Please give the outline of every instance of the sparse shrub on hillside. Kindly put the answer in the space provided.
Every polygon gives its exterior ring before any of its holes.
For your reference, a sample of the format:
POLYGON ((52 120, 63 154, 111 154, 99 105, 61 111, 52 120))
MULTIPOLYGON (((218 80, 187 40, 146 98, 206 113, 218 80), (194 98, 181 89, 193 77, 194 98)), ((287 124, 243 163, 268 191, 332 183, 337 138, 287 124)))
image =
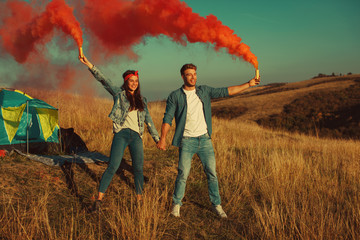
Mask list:
POLYGON ((321 73, 317 74, 319 75, 313 77, 313 79, 318 78, 328 77, 328 75, 321 73))
MULTIPOLYGON (((323 74, 324 73, 320 73, 316 76, 313 77, 313 79, 317 78, 332 77, 338 76, 342 76, 342 73, 337 74, 336 75, 333 71, 331 75, 323 74)), ((350 74, 348 73, 347 75, 351 75, 351 72, 350 74)))
POLYGON ((345 138, 349 138, 360 139, 360 84, 358 83, 344 90, 329 92, 317 92, 308 94, 308 95, 298 99, 289 104, 284 106, 283 112, 281 114, 273 115, 267 118, 259 119, 257 122, 261 125, 273 128, 282 129, 310 134, 322 137, 345 138))

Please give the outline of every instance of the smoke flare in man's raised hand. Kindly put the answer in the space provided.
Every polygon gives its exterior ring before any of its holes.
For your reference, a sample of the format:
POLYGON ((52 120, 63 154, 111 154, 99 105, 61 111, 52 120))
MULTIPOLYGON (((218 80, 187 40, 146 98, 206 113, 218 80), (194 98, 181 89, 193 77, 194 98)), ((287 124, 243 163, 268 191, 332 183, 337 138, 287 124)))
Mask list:
POLYGON ((243 59, 258 68, 257 57, 250 51, 250 47, 240 41, 243 40, 235 34, 233 30, 223 24, 213 15, 203 17, 196 13, 184 2, 177 0, 108 0, 104 2, 101 0, 85 0, 85 7, 83 10, 84 21, 86 25, 91 31, 100 41, 103 47, 108 50, 108 54, 119 54, 136 44, 141 43, 146 36, 155 36, 164 35, 175 41, 185 45, 187 41, 191 43, 200 42, 213 44, 216 49, 225 48, 232 55, 243 59))

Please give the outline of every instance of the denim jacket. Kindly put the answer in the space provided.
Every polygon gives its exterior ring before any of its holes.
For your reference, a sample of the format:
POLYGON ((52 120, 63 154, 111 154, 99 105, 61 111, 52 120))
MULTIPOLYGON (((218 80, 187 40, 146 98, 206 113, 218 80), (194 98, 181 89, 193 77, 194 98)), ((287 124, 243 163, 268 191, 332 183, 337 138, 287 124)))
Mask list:
MULTIPOLYGON (((114 86, 110 79, 106 78, 103 74, 98 68, 94 66, 90 71, 93 74, 97 81, 99 81, 109 93, 113 96, 114 104, 111 111, 109 115, 110 119, 121 126, 123 125, 128 114, 130 106, 130 102, 128 100, 126 96, 125 90, 120 87, 114 86)), ((144 122, 147 126, 147 128, 154 141, 157 142, 160 140, 159 135, 155 127, 147 107, 147 101, 145 97, 143 97, 144 105, 144 111, 138 111, 138 121, 140 133, 140 137, 144 136, 143 135, 144 129, 144 122)))
MULTIPOLYGON (((176 128, 172 143, 175 146, 179 146, 184 132, 186 120, 187 111, 187 107, 186 94, 184 93, 183 86, 169 94, 166 104, 166 109, 163 120, 163 123, 168 123, 171 127, 173 118, 175 117, 176 128)), ((229 95, 227 87, 219 88, 213 88, 205 85, 196 86, 196 94, 200 99, 203 105, 203 110, 209 136, 211 136, 212 132, 211 111, 211 99, 215 98, 219 98, 228 97, 229 95)))

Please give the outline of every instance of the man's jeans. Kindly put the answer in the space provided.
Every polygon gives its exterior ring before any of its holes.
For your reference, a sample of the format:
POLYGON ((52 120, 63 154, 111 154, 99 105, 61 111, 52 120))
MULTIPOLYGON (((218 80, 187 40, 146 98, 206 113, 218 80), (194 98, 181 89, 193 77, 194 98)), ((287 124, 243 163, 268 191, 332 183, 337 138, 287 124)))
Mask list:
POLYGON ((118 169, 120 165, 126 147, 129 146, 130 153, 132 160, 132 164, 134 176, 135 188, 137 194, 142 194, 143 185, 144 181, 143 170, 144 157, 143 148, 143 143, 138 133, 130 129, 126 128, 117 133, 114 134, 113 140, 111 148, 110 159, 109 164, 102 177, 99 188, 99 192, 105 193, 114 175, 118 169))
POLYGON ((207 177, 208 184, 208 188, 210 200, 213 205, 221 205, 221 199, 219 194, 218 181, 216 174, 216 164, 214 151, 211 139, 207 133, 203 135, 198 137, 183 137, 181 144, 179 148, 179 160, 178 173, 177 178, 175 184, 175 190, 173 196, 173 204, 177 204, 182 205, 182 201, 185 192, 186 182, 190 172, 192 158, 194 154, 197 154, 202 162, 204 171, 207 177))

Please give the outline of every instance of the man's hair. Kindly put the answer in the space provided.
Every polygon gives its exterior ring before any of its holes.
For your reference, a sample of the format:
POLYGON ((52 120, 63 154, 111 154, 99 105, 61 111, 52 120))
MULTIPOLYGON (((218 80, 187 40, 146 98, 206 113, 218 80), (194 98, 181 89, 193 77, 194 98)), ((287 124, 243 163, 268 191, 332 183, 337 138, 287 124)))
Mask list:
POLYGON ((184 75, 185 70, 190 69, 194 69, 196 72, 197 68, 194 64, 190 63, 188 64, 183 65, 181 69, 180 70, 181 75, 184 75))
MULTIPOLYGON (((123 90, 124 88, 126 93, 127 98, 130 103, 130 110, 135 109, 141 111, 145 110, 144 109, 144 105, 140 90, 140 83, 139 81, 137 89, 134 91, 134 95, 133 95, 130 94, 128 84, 126 80, 122 86, 123 90)), ((125 80, 125 77, 129 74, 135 74, 135 71, 133 70, 127 70, 127 71, 123 73, 123 77, 125 80)))

